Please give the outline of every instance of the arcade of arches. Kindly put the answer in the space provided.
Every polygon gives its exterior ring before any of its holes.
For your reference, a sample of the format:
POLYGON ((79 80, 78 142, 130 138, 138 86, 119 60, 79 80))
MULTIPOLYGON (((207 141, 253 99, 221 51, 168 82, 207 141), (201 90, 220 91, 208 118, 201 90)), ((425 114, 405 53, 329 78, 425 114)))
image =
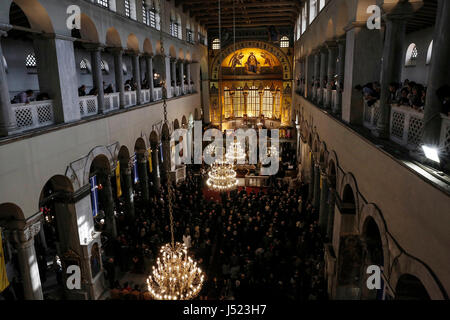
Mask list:
MULTIPOLYGON (((170 180, 175 240, 184 243, 207 276, 197 299, 230 300, 260 297, 288 301, 325 300, 448 300, 450 289, 450 232, 450 177, 450 111, 449 106, 450 0, 411 0, 407 1, 345 0, 268 0, 222 1, 221 20, 218 24, 218 0, 159 0, 138 1, 108 0, 72 1, 81 8, 81 28, 69 30, 63 17, 66 13, 65 1, 43 0, 5 0, 0 6, 0 300, 151 300, 146 282, 162 245, 171 240, 168 184, 170 180), (208 164, 178 164, 175 158, 194 159, 194 144, 210 128, 219 128, 225 138, 227 129, 279 130, 278 171, 274 176, 262 176, 262 163, 233 164, 238 187, 225 193, 207 188, 208 164), (381 29, 367 27, 367 6, 379 5, 383 15, 381 29), (367 287, 368 269, 378 266, 382 287, 374 289, 367 287), (69 266, 79 266, 81 288, 68 289, 69 266), (174 132, 183 132, 182 138, 172 139, 174 132)), ((244 159, 250 160, 250 137, 244 142, 244 159)))

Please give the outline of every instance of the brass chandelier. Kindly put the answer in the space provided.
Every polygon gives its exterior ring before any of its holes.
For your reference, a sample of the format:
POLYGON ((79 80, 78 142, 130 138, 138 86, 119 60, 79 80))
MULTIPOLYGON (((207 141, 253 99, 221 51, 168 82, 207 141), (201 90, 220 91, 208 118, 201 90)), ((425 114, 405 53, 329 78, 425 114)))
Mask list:
MULTIPOLYGON (((148 276, 147 283, 148 289, 152 297, 157 300, 188 300, 193 299, 200 293, 205 277, 203 272, 197 264, 188 254, 188 250, 184 243, 175 242, 174 237, 174 229, 171 180, 169 169, 167 169, 168 207, 169 211, 170 223, 171 242, 162 246, 155 266, 153 266, 152 275, 148 276)), ((165 83, 165 79, 163 79, 162 87, 163 95, 163 100, 164 120, 166 124, 168 123, 167 116, 167 89, 165 83)), ((160 39, 161 43, 161 53, 164 54, 163 40, 161 31, 160 39)))

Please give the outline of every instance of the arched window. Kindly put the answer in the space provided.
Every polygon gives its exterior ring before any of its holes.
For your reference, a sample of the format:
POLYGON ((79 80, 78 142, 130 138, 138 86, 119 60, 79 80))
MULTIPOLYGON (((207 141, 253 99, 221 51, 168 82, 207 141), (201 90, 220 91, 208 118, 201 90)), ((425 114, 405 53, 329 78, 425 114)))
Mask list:
POLYGON ((427 54, 427 58, 426 63, 428 66, 431 62, 432 57, 433 45, 433 40, 432 40, 428 48, 427 54))
POLYGON ((103 60, 101 60, 101 69, 104 74, 109 74, 109 66, 107 62, 103 60))
POLYGON ((302 34, 306 31, 307 25, 307 10, 306 3, 303 7, 302 12, 301 30, 301 34, 302 34))
POLYGON ((177 18, 173 10, 172 9, 170 20, 170 29, 169 31, 171 36, 178 38, 178 34, 179 28, 177 22, 177 18))
POLYGON ((214 38, 216 39, 213 39, 212 45, 212 49, 215 50, 219 50, 221 46, 221 44, 219 38, 214 38))
POLYGON ((149 8, 147 6, 146 0, 141 0, 142 2, 142 13, 143 23, 147 25, 150 25, 149 8))
POLYGON ((179 14, 177 14, 177 20, 178 34, 177 36, 181 41, 182 37, 183 32, 182 31, 182 27, 181 18, 179 14))
POLYGON ((286 36, 282 36, 280 43, 280 47, 283 48, 288 48, 290 44, 289 42, 289 38, 286 36))
POLYGON ((244 96, 242 90, 242 88, 237 88, 233 96, 232 97, 233 101, 233 105, 234 117, 243 117, 244 109, 244 96))
POLYGON ((125 15, 128 17, 131 17, 131 11, 130 4, 130 0, 124 0, 125 15))
POLYGON ((309 24, 311 24, 315 18, 317 14, 317 0, 310 0, 310 11, 309 24))
POLYGON ((417 47, 413 42, 412 44, 410 44, 407 50, 405 64, 405 66, 416 66, 418 56, 418 52, 417 47))
POLYGON ((28 54, 25 61, 25 66, 28 68, 36 68, 37 66, 37 61, 35 56, 34 53, 30 53, 32 54, 28 54))
POLYGON ((229 88, 225 87, 224 90, 224 110, 225 118, 229 118, 233 116, 231 112, 232 107, 231 100, 231 96, 229 88))
POLYGON ((90 62, 86 59, 82 59, 80 62, 80 69, 82 73, 86 74, 91 72, 91 67, 90 62))
POLYGON ((99 0, 95 1, 98 2, 96 3, 104 7, 109 8, 109 0, 99 0))
POLYGON ((8 73, 8 67, 7 62, 4 56, 2 56, 2 60, 4 68, 6 73, 8 73))
POLYGON ((269 87, 267 87, 264 89, 263 100, 262 113, 265 117, 270 118, 272 118, 273 114, 273 105, 274 99, 269 87))
POLYGON ((252 86, 249 91, 249 93, 247 99, 247 113, 248 117, 258 117, 259 115, 259 105, 260 107, 259 99, 259 95, 258 90, 256 86, 252 86))
POLYGON ((325 0, 320 0, 319 7, 319 11, 320 11, 324 8, 325 4, 325 0))

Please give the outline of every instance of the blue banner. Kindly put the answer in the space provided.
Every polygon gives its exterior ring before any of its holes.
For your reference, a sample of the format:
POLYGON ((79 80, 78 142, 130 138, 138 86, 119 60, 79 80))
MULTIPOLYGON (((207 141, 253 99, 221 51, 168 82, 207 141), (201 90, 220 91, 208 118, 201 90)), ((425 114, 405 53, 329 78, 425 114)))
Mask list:
POLYGON ((94 176, 90 178, 91 196, 91 200, 93 216, 95 217, 98 213, 98 191, 97 178, 98 177, 94 176))

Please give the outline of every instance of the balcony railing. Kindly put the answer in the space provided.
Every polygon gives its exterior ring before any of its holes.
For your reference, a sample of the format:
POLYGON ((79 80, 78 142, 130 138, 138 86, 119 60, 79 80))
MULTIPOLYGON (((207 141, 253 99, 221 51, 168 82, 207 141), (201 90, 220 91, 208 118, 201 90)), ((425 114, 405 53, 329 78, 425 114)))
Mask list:
POLYGON ((402 106, 392 105, 391 110, 390 137, 391 140, 405 146, 409 149, 416 149, 419 145, 421 141, 424 127, 423 118, 424 117, 423 113, 417 111, 411 108, 406 106, 402 106))
POLYGON ((440 139, 441 145, 441 150, 447 154, 447 156, 450 155, 450 117, 442 115, 441 135, 440 139))
POLYGON ((377 101, 371 106, 368 105, 366 100, 364 100, 364 126, 370 129, 374 129, 376 127, 380 114, 380 103, 381 102, 377 101))
POLYGON ((136 91, 126 91, 125 94, 125 107, 127 108, 133 106, 135 106, 137 103, 137 98, 136 91))
POLYGON ((163 99, 162 98, 162 89, 160 86, 159 88, 155 88, 154 91, 154 96, 156 101, 159 100, 163 99))
POLYGON ((149 103, 151 101, 150 96, 150 89, 143 89, 141 92, 141 103, 149 103))
POLYGON ((114 110, 116 110, 120 108, 120 93, 113 93, 111 94, 105 94, 104 99, 104 111, 107 112, 114 110))
POLYGON ((54 119, 53 104, 53 100, 47 100, 41 101, 31 102, 27 104, 12 104, 12 108, 15 119, 16 125, 19 131, 38 128, 56 123, 54 119))
POLYGON ((86 96, 82 97, 79 97, 79 103, 81 118, 97 114, 98 112, 98 103, 97 96, 86 96))

